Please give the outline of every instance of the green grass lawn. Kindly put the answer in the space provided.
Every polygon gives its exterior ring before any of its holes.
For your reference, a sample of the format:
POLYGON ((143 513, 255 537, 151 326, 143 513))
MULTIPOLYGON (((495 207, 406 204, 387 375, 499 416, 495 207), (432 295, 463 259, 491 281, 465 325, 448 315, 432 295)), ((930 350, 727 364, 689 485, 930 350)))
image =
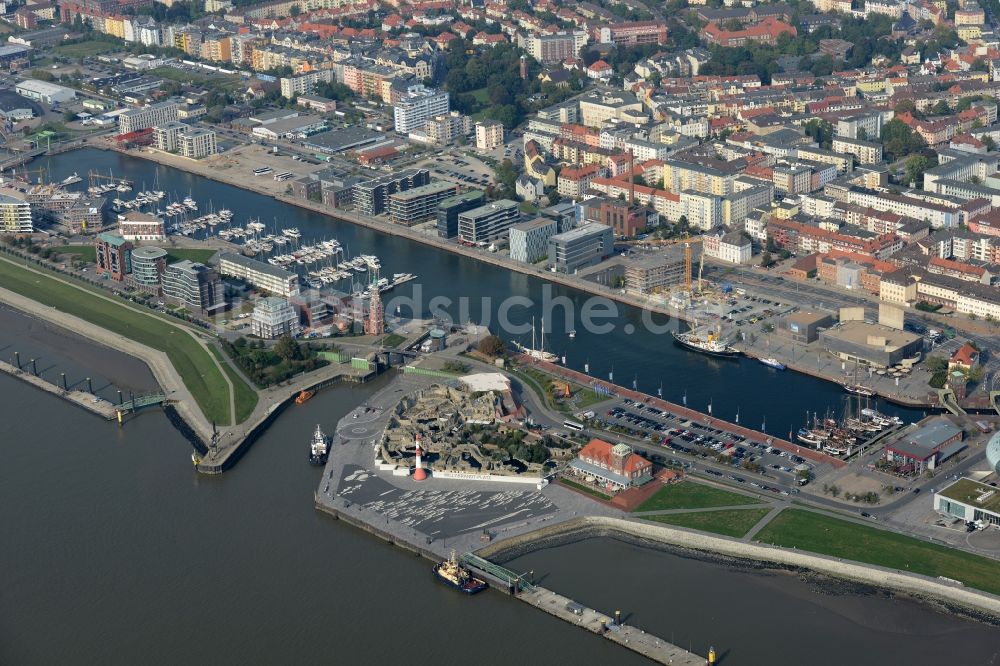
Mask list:
POLYGON ((209 73, 205 73, 183 70, 167 66, 163 66, 150 71, 151 75, 181 83, 206 84, 211 84, 226 85, 235 83, 240 81, 239 76, 221 75, 213 75, 209 73))
POLYGON ((758 542, 798 549, 935 577, 944 576, 958 580, 971 587, 995 594, 1000 594, 1000 563, 983 557, 868 526, 830 517, 803 509, 786 509, 766 525, 756 536, 758 542))
POLYGON ((693 513, 657 515, 644 517, 645 519, 661 523, 719 534, 736 538, 742 537, 768 513, 769 509, 739 509, 708 511, 693 513))
MULTIPOLYGON (((173 263, 184 260, 188 260, 199 263, 205 263, 215 254, 216 250, 196 248, 172 248, 167 250, 167 263, 173 263)), ((78 256, 81 261, 93 263, 96 261, 96 247, 92 245, 68 245, 53 247, 52 250, 60 254, 73 254, 78 256)))
POLYGON ((382 341, 383 346, 388 347, 394 348, 398 346, 407 339, 403 336, 395 333, 392 333, 385 336, 382 341))
POLYGON ((107 42, 95 40, 89 40, 76 43, 58 45, 51 50, 61 56, 71 58, 82 58, 91 57, 116 50, 115 45, 107 42))
POLYGON ((233 384, 235 391, 235 409, 237 422, 242 423, 251 415, 258 403, 258 393, 243 380, 238 373, 226 360, 222 352, 211 344, 209 348, 220 364, 233 384))
POLYGON ((165 352, 207 419, 221 425, 230 425, 229 400, 229 387, 208 353, 192 336, 188 331, 156 316, 121 303, 103 298, 90 289, 64 283, 43 274, 37 274, 4 260, 0 260, 0 283, 6 288, 150 347, 165 352))
POLYGON ((591 496, 604 500, 610 500, 611 497, 592 488, 575 482, 565 478, 560 478, 559 483, 569 487, 573 488, 591 496))
POLYGON ((713 507, 758 504, 761 502, 755 498, 731 492, 688 480, 663 487, 634 510, 638 512, 677 509, 709 508, 713 507))

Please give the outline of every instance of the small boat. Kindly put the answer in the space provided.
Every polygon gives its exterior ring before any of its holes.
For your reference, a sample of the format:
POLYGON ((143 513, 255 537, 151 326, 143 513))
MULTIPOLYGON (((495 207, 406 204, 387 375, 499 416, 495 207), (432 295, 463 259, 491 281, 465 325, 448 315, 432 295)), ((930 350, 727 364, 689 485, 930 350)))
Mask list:
POLYGON ((568 334, 570 339, 575 339, 576 335, 576 331, 575 330, 571 330, 568 334))
POLYGON ((769 357, 759 359, 761 363, 769 367, 779 370, 785 370, 786 366, 774 358, 769 357))
POLYGON ((469 571, 458 563, 455 552, 452 551, 449 559, 435 565, 432 570, 438 579, 466 594, 471 595, 484 591, 488 586, 486 582, 473 576, 469 571))
POLYGON ((300 405, 304 403, 314 396, 315 392, 310 390, 302 390, 295 399, 295 404, 300 405))
POLYGON ((309 459, 312 464, 319 465, 326 463, 329 451, 330 439, 322 430, 320 425, 317 424, 310 446, 310 454, 309 459))

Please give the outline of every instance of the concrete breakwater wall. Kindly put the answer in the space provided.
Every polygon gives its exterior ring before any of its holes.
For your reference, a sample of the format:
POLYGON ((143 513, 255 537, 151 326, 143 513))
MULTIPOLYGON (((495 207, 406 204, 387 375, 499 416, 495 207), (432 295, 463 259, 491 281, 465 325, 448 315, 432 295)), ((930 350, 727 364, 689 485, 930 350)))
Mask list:
POLYGON ((668 526, 609 517, 582 517, 495 542, 477 551, 477 555, 490 560, 505 559, 549 545, 582 538, 622 535, 685 549, 750 561, 809 570, 834 577, 958 606, 1000 620, 1000 597, 926 576, 799 551, 704 534, 668 526))

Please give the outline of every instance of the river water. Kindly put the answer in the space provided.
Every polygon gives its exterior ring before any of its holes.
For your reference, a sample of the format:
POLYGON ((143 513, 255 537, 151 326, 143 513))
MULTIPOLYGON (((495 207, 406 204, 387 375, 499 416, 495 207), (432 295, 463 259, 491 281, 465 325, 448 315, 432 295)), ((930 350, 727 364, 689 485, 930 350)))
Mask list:
MULTIPOLYGON (((509 320, 525 327, 525 332, 500 334, 531 345, 530 321, 543 317, 544 290, 551 289, 551 297, 563 303, 546 322, 546 349, 566 356, 567 366, 583 372, 588 365, 592 375, 605 380, 613 372, 615 383, 655 394, 662 384, 663 398, 680 404, 686 394, 689 407, 705 411, 710 402, 715 416, 733 421, 738 412, 741 424, 783 437, 803 424, 806 412, 842 411, 845 393, 833 384, 791 372, 781 373, 779 389, 777 372, 751 359, 717 360, 676 348, 668 334, 649 332, 638 309, 616 304, 616 315, 606 320, 617 325, 613 334, 587 333, 578 317, 566 322, 565 307, 581 315, 589 295, 398 237, 393 237, 165 166, 113 152, 88 149, 50 158, 43 164, 51 180, 57 181, 73 173, 92 169, 130 178, 139 188, 163 190, 177 197, 192 196, 204 207, 230 207, 239 226, 252 217, 276 229, 298 227, 305 242, 336 237, 352 256, 375 253, 382 261, 382 275, 412 271, 420 277, 386 295, 390 315, 396 311, 393 299, 401 303, 401 314, 406 317, 414 310, 425 316, 440 308, 457 321, 489 322, 493 332, 497 332, 498 314, 507 298, 529 298, 535 305, 510 307, 509 320), (570 340, 567 332, 576 329, 577 339, 570 340), (450 302, 430 302, 434 297, 450 302)), ((914 421, 921 413, 884 404, 881 409, 914 421)), ((655 321, 662 324, 667 318, 656 316, 655 321)), ((86 188, 86 181, 74 187, 86 188)))
MULTIPOLYGON (((394 661, 424 664, 643 663, 639 657, 493 591, 468 599, 434 583, 427 563, 314 511, 311 498, 322 472, 306 463, 307 441, 317 421, 330 430, 340 417, 380 385, 329 389, 279 418, 232 470, 217 478, 197 475, 189 463, 190 446, 157 410, 147 411, 120 428, 7 376, 0 376, 3 433, 0 437, 0 523, 6 528, 0 546, 0 664, 105 663, 383 663, 394 661)), ((869 596, 830 596, 783 574, 745 573, 610 541, 590 541, 532 554, 515 563, 545 575, 543 584, 603 610, 624 609, 632 622, 702 652, 712 642, 724 652, 726 664, 828 663, 989 664, 1000 641, 996 629, 948 616, 920 604, 869 596)), ((157 170, 160 186, 232 206, 240 216, 267 206, 288 225, 330 235, 379 255, 389 271, 421 272, 423 282, 452 294, 531 293, 536 281, 282 206, 268 200, 113 154, 87 151, 52 160, 53 177, 62 177, 86 164, 152 183, 157 170)), ((835 404, 840 394, 820 382, 785 374, 780 398, 754 386, 768 380, 764 369, 746 363, 717 366, 656 340, 619 342, 579 339, 572 344, 614 358, 615 368, 646 368, 651 375, 684 376, 689 393, 732 402, 789 418, 800 408, 835 404)), ((59 348, 78 371, 141 390, 148 377, 112 351, 54 343, 43 335, 28 336, 40 356, 59 348)))

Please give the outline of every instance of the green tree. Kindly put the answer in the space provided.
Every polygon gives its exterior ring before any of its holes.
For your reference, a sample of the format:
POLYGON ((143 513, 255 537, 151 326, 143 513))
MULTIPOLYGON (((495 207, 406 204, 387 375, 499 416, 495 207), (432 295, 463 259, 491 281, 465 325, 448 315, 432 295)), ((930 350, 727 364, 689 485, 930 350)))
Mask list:
POLYGON ((765 250, 761 257, 760 265, 765 268, 771 266, 774 262, 771 253, 765 250))
POLYGON ((917 110, 914 101, 909 99, 904 99, 897 103, 894 108, 895 115, 906 113, 915 114, 917 110))
POLYGON ((926 142, 898 118, 894 118, 883 126, 881 139, 886 157, 890 162, 926 148, 926 142))
POLYGON ((931 112, 935 115, 948 115, 952 113, 951 109, 945 100, 940 100, 932 107, 931 112))
POLYGON ((286 361, 300 360, 302 357, 302 351, 300 346, 290 335, 285 335, 280 338, 274 346, 273 351, 278 357, 286 361))
POLYGON ((817 118, 813 118, 806 123, 804 127, 805 133, 818 143, 821 148, 828 149, 832 146, 833 128, 830 122, 817 118))
POLYGON ((922 183, 923 172, 935 165, 928 157, 921 155, 915 155, 906 160, 905 166, 906 182, 920 186, 922 183))
POLYGON ((484 355, 494 358, 502 356, 506 353, 506 349, 505 344, 502 339, 495 335, 488 335, 481 340, 477 346, 477 350, 484 355))

